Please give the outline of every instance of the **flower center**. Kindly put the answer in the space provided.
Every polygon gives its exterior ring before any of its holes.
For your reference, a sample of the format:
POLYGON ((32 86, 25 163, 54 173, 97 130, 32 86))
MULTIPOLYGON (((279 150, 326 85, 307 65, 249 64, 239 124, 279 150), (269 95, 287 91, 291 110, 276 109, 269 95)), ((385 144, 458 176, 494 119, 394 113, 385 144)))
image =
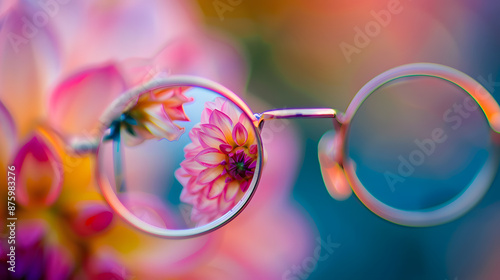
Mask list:
POLYGON ((244 162, 239 162, 237 163, 236 164, 236 165, 239 171, 244 171, 246 170, 244 162))
POLYGON ((230 176, 234 179, 239 180, 250 178, 253 176, 256 165, 256 161, 251 157, 244 152, 244 150, 240 150, 236 152, 229 154, 229 162, 227 166, 227 171, 230 176))

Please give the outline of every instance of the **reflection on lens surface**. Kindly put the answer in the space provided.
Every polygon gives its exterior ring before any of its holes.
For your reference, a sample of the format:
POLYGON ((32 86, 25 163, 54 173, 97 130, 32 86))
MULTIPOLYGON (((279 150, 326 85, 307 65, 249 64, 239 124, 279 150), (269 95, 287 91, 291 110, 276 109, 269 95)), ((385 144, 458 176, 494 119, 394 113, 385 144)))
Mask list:
POLYGON ((489 126, 483 113, 477 104, 464 90, 452 83, 436 77, 416 76, 397 79, 383 85, 374 91, 360 107, 352 119, 348 133, 347 154, 355 167, 355 173, 368 192, 377 199, 391 207, 402 210, 425 210, 443 206, 454 200, 469 187, 479 172, 492 159, 492 145, 489 126))
POLYGON ((255 127, 245 113, 230 100, 210 90, 194 87, 172 87, 164 89, 152 91, 142 95, 120 118, 113 123, 102 143, 98 154, 100 183, 105 195, 115 210, 138 227, 147 230, 154 227, 168 230, 197 228, 219 219, 234 208, 240 201, 245 202, 253 190, 259 168, 259 148, 255 127), (139 223, 133 221, 139 219, 139 223))

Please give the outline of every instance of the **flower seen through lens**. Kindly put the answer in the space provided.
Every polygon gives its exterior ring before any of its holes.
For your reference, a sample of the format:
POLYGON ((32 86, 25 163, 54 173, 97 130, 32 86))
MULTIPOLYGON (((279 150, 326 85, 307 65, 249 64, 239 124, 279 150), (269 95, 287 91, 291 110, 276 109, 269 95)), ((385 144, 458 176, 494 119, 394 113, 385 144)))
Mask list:
POLYGON ((192 205, 191 220, 198 225, 202 225, 211 222, 224 214, 240 200, 248 189, 256 168, 258 155, 258 149, 254 127, 246 115, 230 101, 224 98, 218 97, 215 101, 206 103, 199 123, 193 127, 189 134, 191 141, 184 149, 185 160, 181 162, 181 166, 174 174, 183 187, 181 198, 182 202, 192 205))

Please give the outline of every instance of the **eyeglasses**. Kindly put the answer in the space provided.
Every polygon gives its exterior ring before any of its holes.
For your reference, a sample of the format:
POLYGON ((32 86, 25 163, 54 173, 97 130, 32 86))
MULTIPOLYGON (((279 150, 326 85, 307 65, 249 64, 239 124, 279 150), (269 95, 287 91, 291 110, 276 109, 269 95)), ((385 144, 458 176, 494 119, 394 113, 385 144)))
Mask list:
MULTIPOLYGON (((495 137, 500 131, 500 107, 483 86, 465 74, 449 67, 434 64, 420 63, 401 66, 385 72, 368 82, 356 95, 344 114, 328 108, 275 109, 255 115, 243 100, 228 89, 211 81, 195 77, 173 77, 153 80, 124 94, 110 106, 101 119, 104 132, 97 149, 97 179, 105 199, 121 217, 136 228, 160 237, 179 238, 196 236, 218 229, 236 217, 246 207, 257 188, 263 170, 266 166, 266 148, 261 136, 265 124, 277 119, 300 118, 329 118, 334 129, 324 134, 318 146, 321 171, 327 189, 332 197, 341 200, 349 196, 352 189, 364 205, 377 215, 389 221, 406 226, 432 226, 450 221, 469 211, 486 193, 496 173, 497 155, 495 137)), ((78 152, 89 148, 75 142, 73 148, 78 152)))

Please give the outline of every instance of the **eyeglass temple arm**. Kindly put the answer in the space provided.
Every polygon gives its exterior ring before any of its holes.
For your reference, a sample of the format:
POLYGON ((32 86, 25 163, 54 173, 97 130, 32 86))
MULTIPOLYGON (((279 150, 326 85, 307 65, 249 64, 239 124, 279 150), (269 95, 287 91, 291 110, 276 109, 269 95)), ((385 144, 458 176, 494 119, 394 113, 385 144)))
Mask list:
POLYGON ((276 119, 302 118, 337 118, 338 114, 335 109, 327 108, 295 108, 293 109, 278 109, 266 111, 260 114, 255 114, 255 116, 258 120, 258 127, 260 130, 263 128, 265 121, 276 119))

